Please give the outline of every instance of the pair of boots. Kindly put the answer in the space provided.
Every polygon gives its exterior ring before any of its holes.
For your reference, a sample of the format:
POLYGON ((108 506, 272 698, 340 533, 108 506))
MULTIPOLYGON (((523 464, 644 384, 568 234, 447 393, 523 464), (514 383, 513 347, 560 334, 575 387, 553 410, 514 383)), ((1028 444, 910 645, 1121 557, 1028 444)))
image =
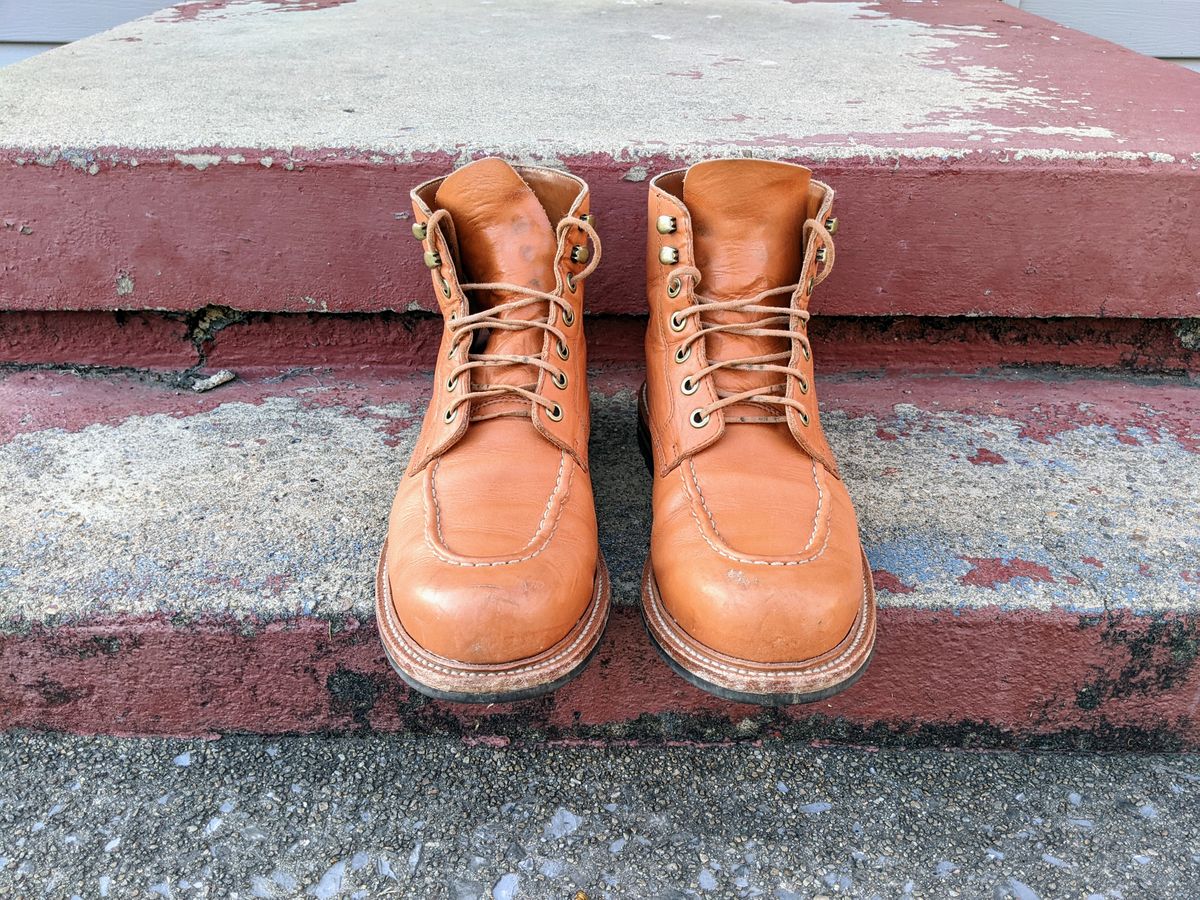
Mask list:
MULTIPOLYGON (((868 664, 875 638, 875 597, 850 500, 820 426, 806 329, 809 299, 834 262, 832 191, 799 165, 753 160, 715 160, 655 177, 649 192, 647 376, 639 401, 639 437, 653 473, 653 528, 643 585, 643 616, 651 638, 673 669, 698 686, 725 698, 768 704, 806 702, 827 696, 853 683, 868 664)), ((405 682, 425 694, 454 701, 497 702, 527 698, 555 689, 580 671, 598 646, 610 608, 609 582, 601 553, 588 464, 589 412, 583 327, 583 281, 599 263, 600 249, 584 181, 563 172, 488 158, 413 190, 414 224, 445 321, 429 408, 393 505, 377 576, 377 622, 388 657, 405 682)))

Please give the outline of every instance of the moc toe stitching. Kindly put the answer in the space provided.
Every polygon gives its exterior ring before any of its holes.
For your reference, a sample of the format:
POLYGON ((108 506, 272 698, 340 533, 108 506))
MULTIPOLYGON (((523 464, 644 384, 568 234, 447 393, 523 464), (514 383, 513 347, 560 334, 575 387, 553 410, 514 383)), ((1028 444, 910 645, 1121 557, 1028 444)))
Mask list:
POLYGON ((522 553, 532 547, 546 528, 547 520, 557 503, 553 525, 539 546, 530 553, 507 559, 482 559, 454 553, 446 544, 442 529, 441 509, 436 488, 436 476, 440 460, 433 467, 428 476, 427 490, 423 494, 423 501, 427 498, 433 509, 436 541, 428 528, 429 506, 426 506, 426 526, 424 533, 427 546, 441 561, 453 565, 465 567, 490 567, 510 565, 526 561, 539 555, 548 547, 554 537, 570 499, 574 468, 567 469, 567 453, 560 453, 559 469, 541 518, 531 538, 517 553, 522 553), (563 482, 564 470, 567 475, 565 486, 563 482))
MULTIPOLYGON (((688 508, 701 536, 713 551, 731 560, 744 564, 766 566, 797 566, 810 564, 820 559, 828 548, 832 531, 832 514, 828 511, 823 520, 825 534, 821 545, 815 552, 804 556, 805 551, 811 548, 820 519, 820 501, 814 521, 814 533, 804 551, 793 557, 753 558, 740 554, 728 545, 719 544, 709 535, 696 511, 696 507, 703 504, 698 481, 694 481, 694 469, 692 470, 694 490, 689 486, 687 475, 680 466, 681 480, 688 498, 688 508), (697 497, 698 493, 701 498, 698 504, 697 497)), ((709 514, 714 533, 716 532, 715 522, 709 514)))

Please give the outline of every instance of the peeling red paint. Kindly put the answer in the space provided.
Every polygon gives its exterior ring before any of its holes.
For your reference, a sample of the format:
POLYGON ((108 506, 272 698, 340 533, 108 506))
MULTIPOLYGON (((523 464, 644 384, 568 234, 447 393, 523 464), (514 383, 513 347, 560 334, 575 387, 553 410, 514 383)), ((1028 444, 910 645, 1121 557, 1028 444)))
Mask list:
POLYGON ((1016 578, 1027 578, 1034 581, 1055 582, 1054 578, 1046 566, 1016 557, 1010 559, 994 558, 959 557, 972 565, 972 570, 958 579, 960 583, 964 585, 994 588, 999 584, 1008 584, 1016 578))
MULTIPOLYGON (((895 405, 908 403, 925 409, 977 416, 997 417, 1018 423, 1020 437, 1046 444, 1059 436, 1085 427, 1102 427, 1114 430, 1140 428, 1153 440, 1171 439, 1188 452, 1200 453, 1200 439, 1196 411, 1200 404, 1200 393, 1191 381, 1181 380, 1151 384, 1129 379, 1078 378, 1061 381, 1039 380, 1034 377, 1006 376, 973 379, 950 375, 935 375, 876 379, 826 378, 821 383, 821 403, 853 417, 867 416, 879 419, 885 428, 896 419, 895 405)), ((819 344, 815 356, 820 360, 819 344)))
MULTIPOLYGON (((495 741, 546 730, 565 739, 633 739, 652 722, 661 722, 666 732, 690 717, 726 723, 725 736, 737 737, 736 723, 761 717, 761 708, 721 700, 694 688, 672 673, 647 643, 636 609, 617 607, 597 656, 580 677, 549 698, 518 705, 415 704, 385 661, 371 622, 305 619, 267 624, 209 621, 175 625, 163 618, 141 618, 56 627, 0 637, 0 727, 48 728, 90 734, 203 736, 230 731, 277 733, 354 729, 364 724, 385 731, 431 728, 495 741), (350 709, 331 691, 329 678, 340 671, 369 687, 369 704, 350 709)), ((881 609, 878 647, 870 669, 860 683, 829 701, 779 710, 784 722, 828 722, 905 734, 918 725, 992 727, 1015 743, 1061 732, 1095 732, 1094 742, 1120 728, 1162 732, 1185 747, 1200 748, 1200 725, 1191 713, 1200 678, 1184 668, 1167 687, 1153 689, 1122 681, 1132 662, 1126 643, 1152 628, 1150 617, 1124 616, 1111 626, 1064 612, 1009 612, 993 609, 946 611, 881 609)), ((1151 681, 1156 667, 1172 665, 1168 647, 1143 664, 1151 681)), ((1195 629, 1195 621, 1179 618, 1172 627, 1195 629)), ((753 737, 770 737, 770 723, 753 737)))
POLYGON ((892 572, 882 569, 876 569, 872 571, 875 588, 895 594, 907 594, 915 592, 915 588, 905 583, 892 572))
MULTIPOLYGON (((928 412, 998 417, 1018 423, 1023 437, 1044 442, 1077 428, 1112 425, 1140 418, 1148 432, 1177 441, 1186 451, 1200 452, 1195 412, 1200 402, 1200 388, 1187 382, 1145 384, 1130 380, 1086 378, 1048 382, 1008 377, 909 376, 884 378, 829 376, 820 381, 822 408, 856 418, 876 418, 879 440, 901 440, 911 428, 928 427, 929 415, 915 422, 906 416, 902 428, 895 425, 897 404, 909 405, 928 412)), ((79 374, 68 371, 32 370, 0 373, 0 443, 15 435, 55 427, 76 431, 91 424, 116 424, 132 415, 160 413, 183 416, 206 412, 228 401, 259 403, 269 396, 297 396, 304 404, 340 405, 364 415, 363 407, 394 401, 410 402, 418 414, 430 388, 428 374, 378 365, 339 370, 331 380, 321 369, 299 369, 279 378, 278 369, 242 370, 243 378, 202 395, 174 386, 167 376, 150 374, 79 374)), ((590 388, 605 394, 637 390, 645 375, 639 362, 612 359, 591 371, 590 388)), ((640 342, 640 324, 627 329, 626 323, 618 325, 611 339, 628 353, 627 344, 640 342)), ((401 418, 388 418, 382 427, 395 431, 405 426, 401 418)))
MULTIPOLYGON (((343 149, 298 151, 240 148, 179 148, 181 153, 217 153, 224 161, 199 172, 167 155, 110 146, 88 152, 102 171, 89 177, 64 159, 52 166, 16 165, 26 151, 0 150, 0 196, 7 211, 21 211, 35 230, 6 248, 7 271, 0 287, 0 308, 78 309, 147 308, 189 310, 212 304, 267 311, 368 312, 433 306, 430 277, 415 246, 406 240, 407 192, 417 183, 450 170, 460 161, 444 153, 372 162, 369 153, 343 149), (120 296, 114 289, 113 272, 128 271, 136 289, 120 296), (256 161, 269 155, 278 162, 267 169, 256 161), (111 160, 138 158, 136 169, 111 160)), ((1196 195, 1200 172, 1189 165, 1023 161, 1018 165, 1001 156, 975 161, 914 160, 887 164, 866 157, 818 166, 818 174, 838 188, 838 271, 814 296, 813 311, 819 315, 1038 316, 1176 317, 1193 315, 1197 288, 1194 248, 1200 245, 1200 219, 1178 198, 1196 195), (1141 248, 1142 263, 1131 270, 1104 248, 1123 242, 1141 248), (912 221, 922 221, 922 241, 896 242, 912 221), (1027 211, 1053 204, 1055 215, 1029 217, 1027 211), (1157 209, 1151 233, 1139 210, 1157 209), (1002 205, 980 200, 1004 196, 1002 205)), ((630 161, 592 153, 560 160, 592 185, 592 209, 621 233, 632 234, 645 218, 645 184, 625 181, 630 161)), ((588 284, 591 312, 644 314, 645 250, 636 240, 609 241, 603 264, 588 284)), ((684 163, 685 159, 665 156, 638 160, 653 174, 684 163)), ((902 357, 932 352, 919 345, 893 347, 902 357)), ((1064 353, 1089 356, 1086 340, 1064 353)))
POLYGON ((987 448, 978 448, 974 454, 968 457, 968 461, 975 465, 1001 465, 1006 464, 1007 460, 1001 455, 987 448))
POLYGON ((339 6, 355 0, 193 0, 193 2, 180 3, 162 12, 156 20, 163 22, 180 22, 197 21, 201 15, 225 9, 234 6, 260 2, 277 11, 310 11, 339 6))

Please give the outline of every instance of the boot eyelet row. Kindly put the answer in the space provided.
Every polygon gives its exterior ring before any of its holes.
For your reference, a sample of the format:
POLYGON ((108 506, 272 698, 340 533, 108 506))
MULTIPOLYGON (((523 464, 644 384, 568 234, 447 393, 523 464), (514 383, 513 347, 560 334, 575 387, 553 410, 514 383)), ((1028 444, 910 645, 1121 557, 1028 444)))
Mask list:
POLYGON ((696 382, 689 376, 684 378, 681 383, 680 386, 681 393, 688 397, 695 394, 698 389, 698 383, 696 382))
POLYGON ((710 420, 710 416, 703 413, 702 409, 694 409, 689 418, 690 423, 693 427, 698 429, 706 426, 710 420))

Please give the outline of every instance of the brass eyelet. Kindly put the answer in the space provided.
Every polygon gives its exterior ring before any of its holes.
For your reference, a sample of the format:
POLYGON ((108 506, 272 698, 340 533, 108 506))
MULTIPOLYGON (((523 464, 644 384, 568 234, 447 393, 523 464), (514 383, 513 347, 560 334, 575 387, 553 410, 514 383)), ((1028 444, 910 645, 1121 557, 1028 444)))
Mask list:
POLYGON ((808 394, 810 390, 808 380, 801 376, 798 378, 800 393, 803 394, 808 394))
POLYGON ((590 251, 586 246, 580 245, 573 246, 570 254, 570 258, 573 263, 582 264, 587 263, 590 258, 590 251))
POLYGON ((815 285, 815 277, 810 277, 807 284, 806 292, 807 296, 811 296, 813 292, 815 285))
POLYGON ((556 350, 559 357, 564 361, 568 359, 570 354, 569 347, 563 342, 559 341, 556 346, 556 350))
POLYGON ((710 415, 705 415, 701 409, 694 409, 689 418, 690 424, 696 428, 702 428, 707 425, 710 420, 710 415))
POLYGON ((676 298, 680 293, 682 289, 682 280, 678 277, 674 277, 668 282, 667 289, 667 295, 671 298, 676 298))
POLYGON ((564 306, 562 314, 562 320, 564 324, 569 327, 573 325, 575 321, 575 315, 573 309, 564 306))
POLYGON ((552 375, 552 380, 555 386, 560 389, 565 389, 568 384, 568 375, 564 372, 558 372, 552 375))
POLYGON ((811 361, 811 351, 807 340, 801 340, 801 351, 803 356, 806 361, 811 361))
POLYGON ((679 386, 683 395, 690 396, 695 394, 698 389, 698 383, 696 382, 689 376, 684 378, 679 386))
POLYGON ((823 246, 818 248, 815 253, 815 260, 820 263, 826 262, 827 256, 827 248, 823 246))
POLYGON ((656 230, 661 234, 671 234, 676 232, 677 228, 677 222, 676 217, 667 215, 662 215, 657 217, 656 224, 656 230))
POLYGON ((810 425, 810 418, 806 411, 802 410, 798 410, 798 415, 800 419, 802 424, 806 427, 810 425))
POLYGON ((414 222, 411 228, 414 238, 420 241, 424 241, 427 236, 427 225, 422 222, 414 222))
POLYGON ((674 357, 676 363, 681 364, 685 362, 691 355, 691 345, 681 345, 676 351, 674 357))
POLYGON ((568 289, 573 293, 577 292, 578 283, 573 273, 568 272, 565 279, 568 289))
POLYGON ((581 221, 585 222, 592 227, 595 228, 597 220, 596 214, 583 214, 578 217, 581 221))
POLYGON ((660 263, 667 265, 672 265, 678 263, 679 259, 679 252, 677 248, 665 246, 660 249, 659 256, 660 263))
POLYGON ((552 408, 545 413, 551 420, 556 422, 562 420, 563 416, 563 411, 559 404, 554 404, 552 408))
POLYGON ((458 380, 458 376, 449 377, 446 383, 446 389, 452 392, 457 388, 458 380))
POLYGON ((449 299, 452 295, 452 290, 449 283, 439 272, 436 275, 443 298, 449 299))
POLYGON ((445 423, 449 424, 449 423, 453 422, 457 415, 457 406, 447 410, 443 417, 445 423))
POLYGON ((837 233, 838 227, 838 219, 835 217, 830 217, 825 220, 825 227, 827 231, 831 236, 837 233))
POLYGON ((669 322, 672 331, 681 332, 686 328, 687 324, 686 318, 679 318, 677 313, 672 313, 669 322))
POLYGON ((430 269, 436 269, 440 267, 442 263, 440 255, 437 251, 429 250, 425 252, 423 257, 425 266, 430 269))

